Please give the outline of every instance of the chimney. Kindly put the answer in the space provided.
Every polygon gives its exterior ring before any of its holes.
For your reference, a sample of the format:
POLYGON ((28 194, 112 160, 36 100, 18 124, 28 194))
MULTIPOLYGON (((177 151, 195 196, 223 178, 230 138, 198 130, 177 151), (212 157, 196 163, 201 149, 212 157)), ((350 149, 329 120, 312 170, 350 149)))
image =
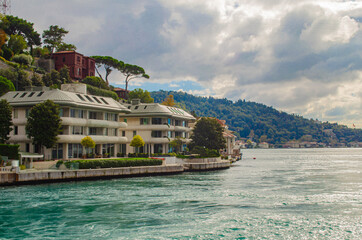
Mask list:
POLYGON ((131 102, 132 105, 139 105, 140 103, 140 99, 132 99, 131 102))

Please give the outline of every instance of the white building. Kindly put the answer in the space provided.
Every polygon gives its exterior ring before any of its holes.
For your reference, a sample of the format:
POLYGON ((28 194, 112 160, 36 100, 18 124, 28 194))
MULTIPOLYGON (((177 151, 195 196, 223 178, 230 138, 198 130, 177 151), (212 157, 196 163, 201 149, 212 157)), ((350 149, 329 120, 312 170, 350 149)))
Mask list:
POLYGON ((125 114, 131 111, 112 98, 90 95, 86 93, 86 85, 82 84, 63 84, 62 90, 56 89, 50 89, 46 87, 34 87, 30 88, 26 91, 13 91, 7 93, 0 98, 8 101, 13 108, 13 120, 14 128, 10 135, 9 143, 20 144, 20 151, 35 153, 43 152, 46 159, 65 159, 78 158, 82 157, 83 149, 80 143, 82 138, 88 135, 95 141, 96 145, 95 149, 93 150, 96 155, 106 155, 115 156, 117 152, 122 152, 122 144, 127 143, 127 138, 121 135, 123 129, 127 127, 126 123, 119 121, 125 114), (44 149, 40 151, 39 146, 33 145, 31 139, 28 138, 25 131, 25 126, 27 122, 27 117, 31 107, 49 99, 60 106, 60 116, 62 121, 63 129, 62 133, 58 137, 57 145, 52 149, 44 149))
POLYGON ((127 149, 127 153, 133 153, 137 150, 129 145, 129 144, 135 135, 140 135, 145 142, 145 146, 138 150, 139 152, 152 154, 153 153, 165 153, 172 152, 173 150, 169 143, 174 139, 179 138, 184 142, 179 151, 183 151, 190 139, 190 133, 192 129, 190 128, 189 123, 194 122, 196 119, 191 115, 185 111, 179 108, 166 106, 156 103, 140 103, 140 101, 135 99, 136 100, 132 100, 132 104, 128 104, 124 105, 132 112, 124 116, 123 121, 127 123, 128 127, 123 131, 122 136, 125 136, 128 140, 127 149))

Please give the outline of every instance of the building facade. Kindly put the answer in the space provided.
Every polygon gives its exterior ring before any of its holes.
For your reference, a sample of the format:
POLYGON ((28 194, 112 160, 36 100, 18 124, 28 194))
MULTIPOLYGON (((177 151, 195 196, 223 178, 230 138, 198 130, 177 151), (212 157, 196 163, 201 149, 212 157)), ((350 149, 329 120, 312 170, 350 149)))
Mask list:
POLYGON ((122 147, 127 141, 127 137, 119 135, 127 126, 127 124, 118 120, 123 118, 130 110, 111 98, 91 95, 86 94, 86 85, 82 84, 63 84, 62 90, 56 89, 51 90, 46 87, 33 87, 25 91, 17 91, 9 92, 2 96, 1 99, 6 99, 13 108, 13 130, 10 134, 9 143, 20 144, 20 151, 35 153, 44 153, 45 159, 65 159, 80 158, 84 154, 84 150, 80 143, 82 138, 89 136, 95 141, 96 147, 92 151, 95 155, 104 156, 116 156, 117 152, 122 152, 122 147), (31 107, 49 99, 60 106, 60 114, 63 128, 62 132, 58 137, 57 145, 52 149, 39 149, 39 146, 33 145, 32 140, 27 137, 25 130, 28 115, 31 107))
POLYGON ((132 112, 124 116, 124 119, 119 120, 128 124, 127 128, 122 132, 122 136, 125 136, 128 140, 127 145, 125 146, 127 153, 132 153, 137 152, 153 154, 154 153, 167 153, 175 151, 183 151, 190 140, 191 127, 188 125, 196 120, 192 115, 181 109, 174 107, 165 106, 157 103, 142 103, 138 100, 132 100, 132 104, 124 105, 132 112), (145 142, 145 146, 139 149, 130 146, 131 141, 135 135, 140 135, 145 142), (173 149, 169 142, 176 139, 180 139, 183 142, 179 149, 173 149))
POLYGON ((70 74, 69 72, 70 77, 74 80, 79 80, 83 79, 88 76, 94 76, 95 74, 95 60, 89 57, 83 55, 74 51, 62 51, 55 53, 52 56, 53 61, 54 59, 55 69, 58 71, 65 66, 65 65, 69 67, 69 68, 70 74))

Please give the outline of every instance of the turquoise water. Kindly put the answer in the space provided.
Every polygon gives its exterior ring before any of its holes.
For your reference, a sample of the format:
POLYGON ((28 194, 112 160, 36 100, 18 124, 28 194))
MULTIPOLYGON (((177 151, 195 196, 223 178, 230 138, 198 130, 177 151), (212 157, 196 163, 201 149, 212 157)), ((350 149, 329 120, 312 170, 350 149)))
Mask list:
POLYGON ((303 149, 261 150, 245 150, 243 160, 238 162, 230 169, 218 171, 154 177, 48 184, 34 186, 0 187, 0 239, 362 239, 362 149, 303 149))

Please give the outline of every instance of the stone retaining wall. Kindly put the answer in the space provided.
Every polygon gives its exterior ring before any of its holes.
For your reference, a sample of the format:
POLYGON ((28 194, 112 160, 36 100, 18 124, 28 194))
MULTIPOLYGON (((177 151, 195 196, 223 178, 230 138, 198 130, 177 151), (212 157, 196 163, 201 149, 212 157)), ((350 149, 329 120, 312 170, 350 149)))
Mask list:
POLYGON ((185 163, 184 165, 185 171, 206 171, 220 169, 230 168, 230 161, 226 161, 220 160, 219 162, 203 163, 185 163))

